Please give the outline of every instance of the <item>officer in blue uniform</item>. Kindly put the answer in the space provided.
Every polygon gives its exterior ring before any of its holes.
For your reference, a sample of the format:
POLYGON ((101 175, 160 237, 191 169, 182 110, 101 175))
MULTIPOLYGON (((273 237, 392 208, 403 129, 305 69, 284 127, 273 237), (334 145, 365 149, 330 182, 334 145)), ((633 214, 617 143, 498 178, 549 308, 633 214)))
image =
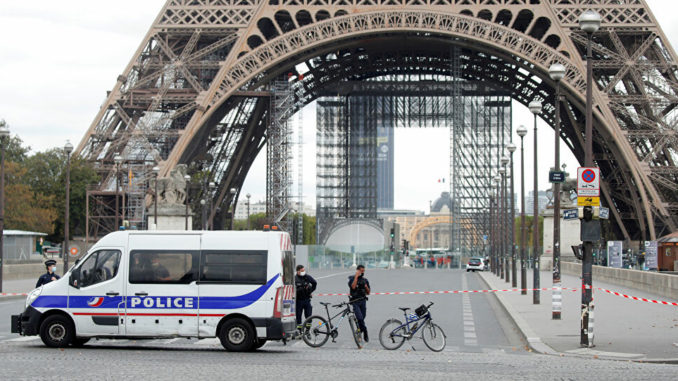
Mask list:
POLYGON ((61 278, 56 273, 56 260, 46 260, 45 263, 47 271, 46 273, 41 275, 38 280, 36 284, 36 288, 61 278))

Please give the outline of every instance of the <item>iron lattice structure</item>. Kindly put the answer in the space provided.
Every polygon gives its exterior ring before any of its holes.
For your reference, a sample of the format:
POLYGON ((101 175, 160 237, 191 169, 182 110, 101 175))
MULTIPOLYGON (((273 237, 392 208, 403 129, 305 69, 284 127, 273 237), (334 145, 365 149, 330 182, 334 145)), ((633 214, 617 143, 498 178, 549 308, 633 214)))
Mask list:
POLYGON ((604 17, 601 30, 594 34, 594 159, 603 174, 602 197, 610 207, 618 234, 628 239, 651 239, 678 227, 678 130, 675 119, 678 102, 677 56, 644 0, 228 0, 168 0, 116 82, 75 152, 96 163, 105 180, 98 186, 101 193, 111 189, 114 173, 113 158, 118 151, 128 160, 148 153, 160 166, 164 177, 179 163, 189 164, 192 171, 201 171, 218 184, 210 219, 219 219, 234 201, 253 160, 265 143, 270 119, 271 82, 293 71, 294 109, 308 103, 344 81, 360 81, 382 75, 422 73, 451 74, 451 45, 460 48, 459 74, 468 81, 485 81, 508 92, 512 98, 525 105, 536 99, 545 102, 544 120, 553 123, 553 83, 546 74, 550 65, 557 62, 567 67, 563 87, 566 105, 561 137, 582 163, 585 89, 584 35, 578 31, 577 18, 585 9, 594 9, 604 17), (303 79, 297 79, 295 66, 306 63, 303 79))
MULTIPOLYGON (((320 242, 324 243, 336 225, 346 220, 377 220, 377 177, 381 175, 378 170, 377 160, 378 152, 377 127, 400 128, 434 127, 450 129, 451 142, 450 171, 453 186, 451 216, 445 220, 446 225, 452 220, 450 233, 452 249, 458 248, 466 253, 482 248, 482 235, 489 235, 489 195, 492 189, 492 179, 499 169, 503 146, 511 139, 511 98, 486 85, 437 75, 410 76, 400 75, 381 77, 367 81, 345 82, 334 91, 341 96, 322 98, 318 101, 317 116, 317 208, 316 212, 320 242)), ((432 143, 430 149, 441 148, 432 143)))

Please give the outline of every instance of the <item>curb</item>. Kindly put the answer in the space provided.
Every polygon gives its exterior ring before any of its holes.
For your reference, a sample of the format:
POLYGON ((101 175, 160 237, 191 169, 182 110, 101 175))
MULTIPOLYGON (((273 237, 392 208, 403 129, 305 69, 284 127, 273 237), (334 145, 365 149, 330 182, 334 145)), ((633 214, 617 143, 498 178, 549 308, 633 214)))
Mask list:
MULTIPOLYGON (((597 355, 598 356, 591 355, 562 352, 557 351, 542 341, 540 337, 534 332, 525 320, 512 306, 501 293, 494 293, 496 298, 517 327, 531 349, 539 354, 584 358, 590 359, 596 358, 619 361, 628 361, 642 363, 665 364, 678 364, 678 358, 670 359, 658 359, 638 358, 634 359, 626 357, 597 355)), ((485 272, 480 272, 480 277, 487 287, 491 289, 491 286, 485 278, 485 272)))

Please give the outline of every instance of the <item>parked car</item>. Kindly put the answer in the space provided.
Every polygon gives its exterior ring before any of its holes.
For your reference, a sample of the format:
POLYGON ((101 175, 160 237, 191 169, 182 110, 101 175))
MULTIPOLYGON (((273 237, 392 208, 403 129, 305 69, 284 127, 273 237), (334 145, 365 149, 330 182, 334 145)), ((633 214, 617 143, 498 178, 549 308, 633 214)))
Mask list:
POLYGON ((472 271, 484 271, 484 262, 482 258, 473 257, 469 259, 469 260, 466 268, 467 272, 472 271))

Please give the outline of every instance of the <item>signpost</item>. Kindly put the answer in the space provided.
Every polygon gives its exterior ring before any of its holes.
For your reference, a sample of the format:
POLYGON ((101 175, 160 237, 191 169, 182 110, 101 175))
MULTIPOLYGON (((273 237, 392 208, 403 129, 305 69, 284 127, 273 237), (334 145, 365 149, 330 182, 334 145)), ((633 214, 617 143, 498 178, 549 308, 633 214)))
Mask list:
POLYGON ((649 269, 658 269, 658 257, 657 259, 658 252, 658 248, 657 241, 645 241, 645 266, 649 269))
POLYGON ((569 220, 578 219, 578 209, 569 209, 563 211, 563 219, 565 220, 569 220))
POLYGON ((552 183, 561 183, 565 182, 565 179, 566 175, 564 171, 556 171, 553 170, 549 171, 549 182, 552 183))
POLYGON ((622 241, 608 241, 608 266, 615 268, 621 268, 623 264, 622 257, 622 241))
POLYGON ((600 206, 600 172, 599 168, 591 167, 579 167, 577 170, 577 184, 578 206, 600 206))

